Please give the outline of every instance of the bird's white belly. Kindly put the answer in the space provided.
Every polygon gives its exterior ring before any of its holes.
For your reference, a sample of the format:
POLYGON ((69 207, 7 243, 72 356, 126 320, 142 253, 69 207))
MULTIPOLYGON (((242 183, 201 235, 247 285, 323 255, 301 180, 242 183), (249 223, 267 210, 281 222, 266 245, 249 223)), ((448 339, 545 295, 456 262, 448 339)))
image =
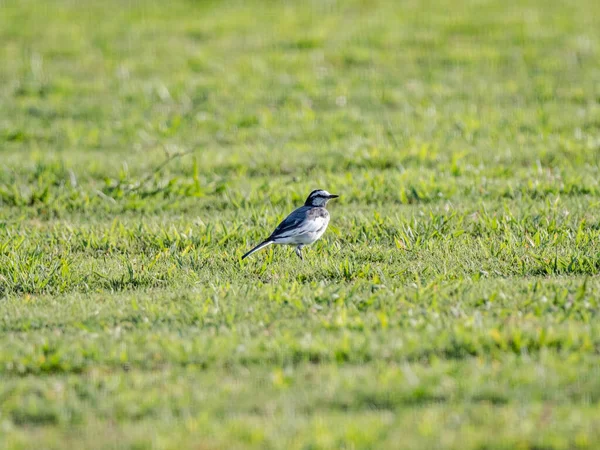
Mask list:
POLYGON ((308 245, 313 243, 321 237, 327 228, 329 221, 329 217, 320 217, 313 220, 311 226, 306 229, 300 228, 297 230, 298 232, 285 237, 277 238, 275 242, 279 244, 301 245, 308 245))

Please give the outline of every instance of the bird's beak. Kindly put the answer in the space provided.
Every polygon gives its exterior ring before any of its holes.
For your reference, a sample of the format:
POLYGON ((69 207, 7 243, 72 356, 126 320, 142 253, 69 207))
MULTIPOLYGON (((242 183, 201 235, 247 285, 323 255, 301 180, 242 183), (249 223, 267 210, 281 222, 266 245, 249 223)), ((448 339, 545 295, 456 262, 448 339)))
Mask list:
POLYGON ((331 194, 330 194, 328 198, 331 199, 340 197, 338 196, 340 195, 331 194))

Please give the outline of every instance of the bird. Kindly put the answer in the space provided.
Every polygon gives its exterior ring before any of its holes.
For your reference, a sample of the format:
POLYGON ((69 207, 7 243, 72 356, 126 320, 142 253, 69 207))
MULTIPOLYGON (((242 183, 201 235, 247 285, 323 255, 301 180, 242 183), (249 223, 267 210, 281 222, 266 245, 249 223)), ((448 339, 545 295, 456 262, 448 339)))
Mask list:
POLYGON ((272 244, 296 245, 295 252, 300 259, 303 260, 302 248, 315 242, 322 236, 326 229, 330 220, 330 215, 326 208, 327 202, 332 199, 340 197, 339 195, 331 194, 327 190, 318 189, 312 191, 307 198, 303 206, 299 207, 287 216, 275 229, 268 238, 242 256, 242 260, 256 252, 272 244))

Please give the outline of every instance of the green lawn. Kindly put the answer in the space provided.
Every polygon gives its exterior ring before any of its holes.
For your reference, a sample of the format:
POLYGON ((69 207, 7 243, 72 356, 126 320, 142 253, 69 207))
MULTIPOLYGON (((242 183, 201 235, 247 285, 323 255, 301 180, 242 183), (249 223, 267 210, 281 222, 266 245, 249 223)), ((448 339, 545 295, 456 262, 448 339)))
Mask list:
POLYGON ((506 2, 499 0, 318 1, 0 0, 0 448, 231 449, 596 449, 600 444, 600 2, 596 0, 506 2), (305 250, 301 262, 289 247, 270 247, 241 262, 240 258, 316 187, 342 195, 330 204, 331 224, 323 239, 305 250))

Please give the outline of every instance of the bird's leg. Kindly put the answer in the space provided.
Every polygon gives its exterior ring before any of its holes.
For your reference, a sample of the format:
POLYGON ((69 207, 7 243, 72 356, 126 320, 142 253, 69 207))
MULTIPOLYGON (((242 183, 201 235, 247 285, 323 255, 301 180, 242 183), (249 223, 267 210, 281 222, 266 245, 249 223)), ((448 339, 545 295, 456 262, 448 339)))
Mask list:
POLYGON ((303 245, 298 245, 295 250, 295 252, 302 261, 303 259, 302 251, 303 245))

